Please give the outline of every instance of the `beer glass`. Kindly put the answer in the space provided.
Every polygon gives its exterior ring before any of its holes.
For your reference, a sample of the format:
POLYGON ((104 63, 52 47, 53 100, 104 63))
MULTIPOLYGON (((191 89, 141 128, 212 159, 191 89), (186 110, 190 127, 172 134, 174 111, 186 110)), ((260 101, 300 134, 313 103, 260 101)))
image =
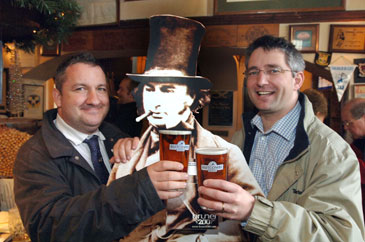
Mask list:
MULTIPOLYGON (((220 179, 227 180, 227 155, 228 151, 226 148, 214 147, 207 147, 205 148, 196 148, 195 152, 196 154, 197 167, 198 179, 198 186, 202 186, 205 179, 220 179)), ((214 199, 206 196, 202 196, 202 197, 210 200, 214 200, 214 199)), ((202 208, 205 209, 207 208, 202 208)))
POLYGON ((159 145, 160 153, 160 160, 165 160, 176 161, 181 162, 184 166, 183 172, 187 172, 188 166, 189 156, 191 133, 191 131, 183 130, 159 130, 160 138, 160 147, 159 145))

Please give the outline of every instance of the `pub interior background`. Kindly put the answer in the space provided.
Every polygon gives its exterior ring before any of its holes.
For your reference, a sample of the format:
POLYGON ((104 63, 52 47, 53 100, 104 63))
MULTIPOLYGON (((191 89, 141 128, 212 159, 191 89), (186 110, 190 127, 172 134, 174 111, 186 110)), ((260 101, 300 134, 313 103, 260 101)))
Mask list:
MULTIPOLYGON (((251 0, 232 1, 216 0, 76 0, 82 10, 78 24, 67 41, 48 51, 37 45, 33 54, 18 50, 19 70, 21 74, 20 83, 22 91, 19 97, 23 110, 15 115, 9 111, 9 71, 15 63, 11 53, 3 50, 4 79, 2 88, 3 92, 0 108, 0 124, 32 134, 40 127, 43 112, 54 107, 52 96, 53 81, 52 77, 58 64, 66 57, 72 53, 84 50, 91 51, 103 63, 111 88, 111 94, 115 96, 116 84, 125 73, 143 73, 148 44, 149 25, 148 18, 156 14, 170 14, 193 18, 203 23, 207 30, 201 48, 198 64, 198 74, 209 78, 213 83, 211 104, 200 113, 198 118, 205 128, 229 141, 234 132, 241 128, 241 114, 250 107, 244 92, 244 52, 249 43, 261 35, 266 34, 295 39, 291 34, 296 30, 311 30, 311 42, 307 51, 303 46, 303 55, 306 62, 306 79, 302 90, 312 87, 318 89, 319 79, 323 78, 332 84, 332 77, 328 68, 313 64, 317 52, 332 52, 331 64, 351 65, 358 60, 365 62, 365 0, 347 0, 297 1, 279 0, 284 6, 266 4, 267 8, 254 8, 259 2, 251 0), (350 49, 333 48, 335 25, 345 25, 351 31, 359 26, 361 32, 356 34, 356 39, 364 45, 350 49), (26 99, 24 95, 32 96, 34 94, 38 95, 40 100, 26 99), (23 107, 34 101, 38 103, 29 109, 23 107), (291 8, 286 7, 291 1, 291 8)), ((354 73, 340 102, 334 86, 321 90, 329 101, 329 114, 325 123, 342 135, 345 135, 341 126, 340 111, 343 102, 354 97, 356 88, 356 95, 365 95, 365 80, 355 83, 354 73)))

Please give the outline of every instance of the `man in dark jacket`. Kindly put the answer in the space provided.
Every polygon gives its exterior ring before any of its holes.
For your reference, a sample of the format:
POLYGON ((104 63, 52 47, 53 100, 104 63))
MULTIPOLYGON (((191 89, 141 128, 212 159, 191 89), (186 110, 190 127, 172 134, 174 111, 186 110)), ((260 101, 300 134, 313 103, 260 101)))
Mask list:
POLYGON ((106 181, 100 173, 105 172, 107 177, 111 169, 109 158, 113 156, 112 149, 114 144, 119 138, 126 137, 113 126, 103 121, 108 111, 109 103, 106 80, 104 72, 89 53, 82 53, 68 59, 58 67, 55 79, 56 87, 53 91, 53 96, 58 109, 46 112, 41 129, 26 143, 20 149, 14 168, 15 199, 26 229, 32 241, 111 241, 125 236, 140 223, 164 208, 164 203, 160 200, 179 196, 180 192, 175 191, 186 186, 187 173, 179 172, 183 167, 178 162, 163 161, 126 177, 114 180, 106 187, 106 181), (88 142, 91 138, 98 144, 89 148, 88 142))
POLYGON ((354 151, 358 159, 359 164, 360 168, 361 179, 362 197, 362 201, 364 217, 365 217, 365 98, 355 98, 345 103, 343 107, 341 112, 341 116, 344 128, 344 129, 350 133, 354 141, 351 143, 351 147, 354 151))
POLYGON ((125 76, 121 81, 119 85, 119 89, 117 91, 118 96, 118 100, 112 104, 110 102, 110 109, 108 114, 105 120, 115 125, 122 131, 126 133, 132 137, 138 137, 141 135, 142 127, 142 122, 136 122, 137 115, 137 108, 136 103, 132 94, 134 88, 138 87, 138 83, 125 76))

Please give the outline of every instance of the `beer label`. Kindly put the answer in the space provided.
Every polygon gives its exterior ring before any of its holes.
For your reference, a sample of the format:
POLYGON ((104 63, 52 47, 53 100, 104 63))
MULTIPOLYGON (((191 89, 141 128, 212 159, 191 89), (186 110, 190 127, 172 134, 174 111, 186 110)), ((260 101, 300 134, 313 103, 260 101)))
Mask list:
POLYGON ((208 165, 201 165, 201 170, 211 172, 216 172, 220 170, 223 170, 224 166, 224 164, 222 164, 218 165, 215 161, 210 161, 208 165))
POLYGON ((195 175, 196 177, 197 173, 197 167, 196 162, 188 162, 188 175, 195 175))
POLYGON ((178 152, 183 152, 189 150, 189 145, 186 145, 182 139, 181 141, 180 141, 176 144, 170 144, 169 147, 170 150, 174 150, 178 152))

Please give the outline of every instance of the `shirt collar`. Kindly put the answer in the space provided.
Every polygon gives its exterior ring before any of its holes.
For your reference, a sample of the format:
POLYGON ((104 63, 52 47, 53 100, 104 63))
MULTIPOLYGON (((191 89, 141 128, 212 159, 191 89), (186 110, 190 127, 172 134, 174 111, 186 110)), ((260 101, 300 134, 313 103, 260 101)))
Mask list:
POLYGON ((257 114, 254 117, 251 121, 251 126, 256 126, 259 131, 263 133, 270 134, 268 133, 274 132, 281 136, 287 140, 289 140, 293 132, 296 128, 296 125, 292 125, 294 124, 292 123, 297 124, 299 119, 301 109, 301 105, 298 101, 295 106, 291 111, 278 121, 274 124, 272 128, 266 132, 263 131, 263 126, 261 117, 257 114))
POLYGON ((57 114, 57 116, 55 120, 54 121, 55 125, 57 128, 72 144, 77 145, 81 144, 86 138, 90 138, 91 136, 96 135, 102 140, 105 140, 105 136, 101 133, 99 129, 97 129, 94 133, 90 134, 86 134, 79 131, 75 129, 69 125, 63 120, 59 114, 57 114))

